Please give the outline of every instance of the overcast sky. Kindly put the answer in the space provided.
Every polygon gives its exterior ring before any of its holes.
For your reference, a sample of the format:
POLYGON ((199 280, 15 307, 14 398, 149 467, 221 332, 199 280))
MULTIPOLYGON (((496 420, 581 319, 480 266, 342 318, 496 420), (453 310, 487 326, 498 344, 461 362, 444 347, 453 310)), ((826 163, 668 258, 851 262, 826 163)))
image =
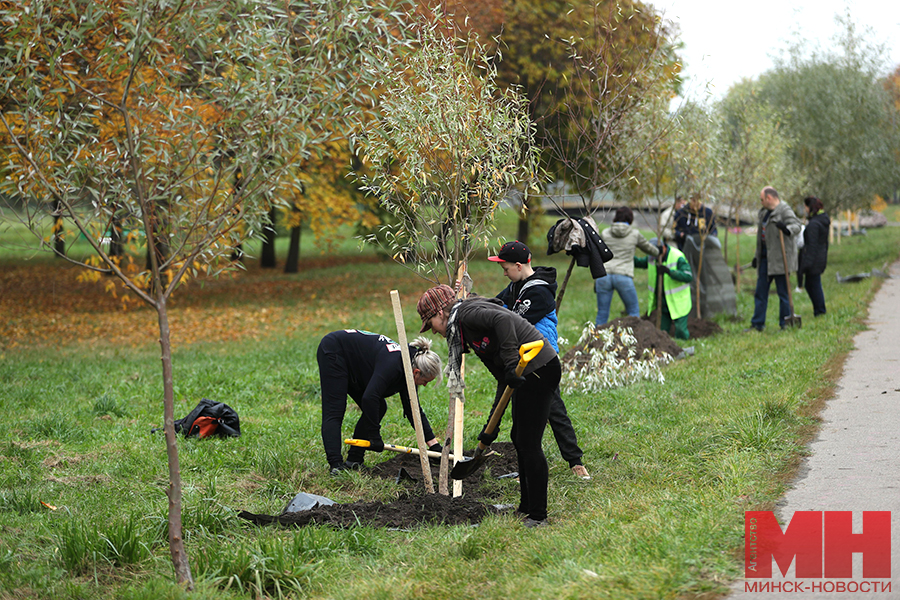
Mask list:
POLYGON ((733 3, 720 0, 647 0, 661 13, 680 26, 683 48, 680 52, 686 78, 685 97, 705 98, 704 84, 708 81, 713 99, 722 97, 731 85, 745 78, 754 78, 773 67, 771 56, 779 51, 789 39, 809 39, 828 47, 839 30, 834 17, 849 8, 853 19, 861 28, 871 27, 876 41, 887 46, 887 61, 893 68, 900 63, 900 0, 758 0, 754 2, 733 3))

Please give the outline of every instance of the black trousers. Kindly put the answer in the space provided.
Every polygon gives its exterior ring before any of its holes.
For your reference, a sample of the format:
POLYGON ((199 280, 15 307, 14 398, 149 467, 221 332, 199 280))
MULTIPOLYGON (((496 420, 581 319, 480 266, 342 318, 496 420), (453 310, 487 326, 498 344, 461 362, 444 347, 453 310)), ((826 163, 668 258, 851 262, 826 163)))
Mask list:
MULTIPOLYGON (((359 395, 348 389, 349 377, 348 365, 338 346, 332 347, 326 338, 319 346, 317 353, 322 399, 322 416, 321 435, 327 461, 332 468, 343 463, 342 452, 343 443, 341 434, 342 424, 346 409, 348 394, 359 405, 359 395)), ((354 430, 353 437, 358 439, 373 440, 380 440, 380 422, 387 410, 386 402, 382 399, 379 408, 379 423, 373 423, 365 415, 361 415, 354 430)), ((351 447, 348 451, 348 460, 363 462, 365 450, 357 447, 351 447)))
POLYGON ((548 421, 561 455, 563 459, 567 461, 570 467, 582 464, 583 450, 578 446, 576 435, 565 405, 562 399, 558 385, 551 399, 548 421))
POLYGON ((561 369, 558 357, 554 357, 550 362, 526 376, 526 382, 515 391, 512 398, 512 420, 511 437, 517 453, 520 483, 520 502, 518 510, 536 520, 543 520, 547 518, 547 502, 549 473, 547 461, 542 448, 542 438, 547 422, 553 395, 558 389, 561 376, 561 369))

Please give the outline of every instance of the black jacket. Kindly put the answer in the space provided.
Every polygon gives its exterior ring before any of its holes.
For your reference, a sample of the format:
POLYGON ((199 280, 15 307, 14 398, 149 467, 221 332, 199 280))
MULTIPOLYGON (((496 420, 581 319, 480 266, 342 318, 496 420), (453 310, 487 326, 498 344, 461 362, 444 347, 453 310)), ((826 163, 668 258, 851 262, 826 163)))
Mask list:
POLYGON ((459 322, 464 350, 473 350, 498 381, 503 382, 506 371, 514 369, 520 360, 518 352, 521 345, 543 339, 545 343, 538 355, 528 363, 523 374, 530 373, 551 361, 556 356, 556 352, 545 337, 532 325, 523 318, 502 306, 499 299, 475 297, 464 300, 459 308, 459 322))
MULTIPOLYGON (((359 406, 363 413, 377 426, 380 422, 380 407, 382 401, 395 394, 399 394, 403 408, 404 415, 410 423, 414 425, 400 345, 386 336, 359 330, 348 329, 335 331, 326 335, 320 344, 323 351, 342 354, 348 368, 348 393, 359 406)), ((420 405, 420 415, 427 440, 434 437, 430 424, 420 405)), ((417 348, 409 346, 410 356, 415 355, 417 348)))
POLYGON ((827 260, 830 219, 826 212, 820 212, 809 219, 803 234, 804 244, 800 258, 799 272, 804 274, 819 275, 825 271, 827 264, 827 260))
MULTIPOLYGON (((612 253, 600 237, 598 232, 584 219, 579 218, 575 221, 582 229, 586 239, 585 246, 573 245, 566 253, 574 257, 578 266, 590 268, 592 278, 596 279, 607 275, 603 263, 613 258, 612 253)), ((554 234, 558 225, 567 219, 560 219, 549 231, 547 235, 548 243, 548 255, 553 254, 556 250, 553 245, 554 234)))

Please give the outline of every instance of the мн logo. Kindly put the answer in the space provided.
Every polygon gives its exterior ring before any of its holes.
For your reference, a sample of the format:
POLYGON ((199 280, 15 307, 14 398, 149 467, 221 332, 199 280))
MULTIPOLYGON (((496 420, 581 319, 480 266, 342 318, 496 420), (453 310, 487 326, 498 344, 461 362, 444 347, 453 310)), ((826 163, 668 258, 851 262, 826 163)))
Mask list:
POLYGON ((772 558, 785 576, 795 558, 795 578, 852 578, 852 553, 862 553, 862 578, 891 578, 891 511, 863 511, 863 531, 857 534, 852 531, 852 511, 797 511, 783 532, 772 511, 746 511, 745 516, 745 578, 772 578, 772 558))

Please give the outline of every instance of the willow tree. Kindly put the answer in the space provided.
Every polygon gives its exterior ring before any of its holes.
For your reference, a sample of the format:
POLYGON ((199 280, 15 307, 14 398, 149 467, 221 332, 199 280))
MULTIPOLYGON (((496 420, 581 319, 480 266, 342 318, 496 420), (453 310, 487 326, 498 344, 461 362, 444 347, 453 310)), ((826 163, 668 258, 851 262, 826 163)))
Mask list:
POLYGON ((168 460, 168 538, 177 581, 192 588, 193 582, 182 538, 181 478, 174 428, 174 388, 167 302, 180 283, 202 272, 215 273, 227 265, 231 250, 262 230, 271 199, 301 184, 290 166, 308 157, 310 146, 330 137, 336 125, 352 116, 350 96, 367 87, 368 61, 383 62, 381 51, 403 27, 392 8, 367 0, 311 0, 301 3, 254 0, 211 0, 203 2, 48 0, 30 3, 0 2, 0 142, 5 158, 0 194, 25 200, 22 205, 4 215, 16 217, 34 234, 40 247, 55 252, 48 230, 47 205, 55 205, 68 230, 84 236, 92 251, 87 257, 64 254, 64 258, 92 272, 114 274, 130 292, 155 310, 161 351, 165 437, 168 460), (111 230, 141 232, 148 260, 109 253, 103 242, 111 230))
MULTIPOLYGON (((358 140, 365 167, 359 174, 365 190, 377 199, 391 220, 365 239, 385 247, 393 258, 434 284, 444 283, 452 285, 466 277, 465 266, 474 252, 486 249, 491 236, 495 211, 513 189, 519 188, 527 194, 536 174, 537 155, 533 140, 533 128, 526 109, 526 101, 512 89, 498 90, 491 58, 484 55, 482 46, 471 38, 463 48, 443 27, 434 24, 422 27, 416 49, 383 68, 384 91, 376 119, 370 121, 358 140)), ((455 457, 462 454, 462 427, 463 379, 451 372, 447 439, 452 439, 455 457)), ((439 491, 447 494, 447 443, 440 470, 439 491)), ((453 492, 462 493, 459 484, 453 492)))
POLYGON ((366 240, 384 246, 393 258, 435 284, 455 282, 458 268, 490 242, 495 211, 511 190, 520 189, 527 193, 533 184, 537 166, 537 152, 533 142, 533 127, 527 113, 525 99, 511 89, 500 90, 495 82, 496 70, 478 42, 471 39, 462 50, 453 36, 443 35, 437 25, 422 28, 416 49, 385 66, 381 75, 385 86, 376 116, 361 133, 357 142, 366 168, 360 176, 365 190, 376 198, 394 220, 380 228, 380 236, 370 235, 366 240))

